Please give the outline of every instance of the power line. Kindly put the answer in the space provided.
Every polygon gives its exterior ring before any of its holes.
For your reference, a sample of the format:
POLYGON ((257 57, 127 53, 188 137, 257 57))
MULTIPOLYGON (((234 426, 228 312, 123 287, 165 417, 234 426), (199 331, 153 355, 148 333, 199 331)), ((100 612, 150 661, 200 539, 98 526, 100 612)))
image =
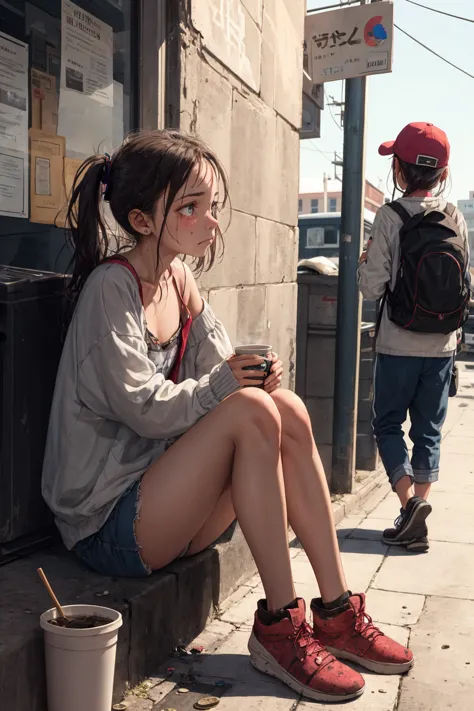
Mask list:
POLYGON ((334 153, 332 150, 331 152, 327 151, 325 152, 321 150, 315 146, 302 146, 302 150, 307 150, 311 152, 317 152, 321 154, 328 162, 332 164, 332 160, 325 155, 325 153, 330 153, 332 156, 334 153))
POLYGON ((324 90, 326 102, 327 106, 328 106, 331 117, 336 126, 342 131, 342 127, 341 126, 337 121, 335 117, 331 108, 331 104, 329 102, 329 98, 327 93, 326 90, 324 90))
POLYGON ((468 18, 461 16, 455 15, 441 10, 421 4, 412 0, 405 0, 409 3, 430 11, 443 15, 456 19, 472 23, 474 23, 474 19, 468 18))
POLYGON ((457 65, 453 63, 414 37, 410 34, 394 23, 394 25, 397 29, 428 51, 443 61, 451 66, 469 77, 474 79, 474 75, 471 74, 457 65))

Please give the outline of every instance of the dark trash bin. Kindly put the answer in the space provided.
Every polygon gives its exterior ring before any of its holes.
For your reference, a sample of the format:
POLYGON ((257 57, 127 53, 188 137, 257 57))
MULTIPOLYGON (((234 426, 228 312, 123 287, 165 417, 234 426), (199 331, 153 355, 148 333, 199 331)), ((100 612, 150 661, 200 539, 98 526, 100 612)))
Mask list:
POLYGON ((41 496, 41 477, 43 457, 51 403, 62 344, 63 310, 66 277, 58 274, 0 265, 0 396, 1 410, 0 433, 0 565, 50 540, 54 532, 52 517, 41 496))
MULTIPOLYGON (((319 274, 313 271, 298 271, 298 294, 296 360, 296 392, 305 402, 311 418, 314 436, 322 459, 329 486, 331 482, 332 466, 336 329, 338 276, 319 274)), ((363 321, 361 327, 360 362, 356 452, 356 469, 374 470, 378 464, 377 448, 372 431, 373 367, 374 363, 373 340, 375 333, 375 325, 373 321, 367 323, 363 321)), ((368 301, 367 312, 373 312, 368 301)))

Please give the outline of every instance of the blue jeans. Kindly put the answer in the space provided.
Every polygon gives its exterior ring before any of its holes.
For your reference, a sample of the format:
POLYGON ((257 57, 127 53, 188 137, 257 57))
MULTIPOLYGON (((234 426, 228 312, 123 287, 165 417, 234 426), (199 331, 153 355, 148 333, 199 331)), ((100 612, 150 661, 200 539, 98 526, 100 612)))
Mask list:
POLYGON ((431 483, 438 480, 440 456, 441 428, 446 418, 453 361, 453 357, 439 358, 408 357, 377 354, 376 359, 374 379, 374 411, 373 428, 381 458, 393 489, 401 478, 408 476, 417 483, 431 483), (414 445, 411 461, 404 438, 402 427, 408 412, 410 416, 411 424, 409 436, 414 445))

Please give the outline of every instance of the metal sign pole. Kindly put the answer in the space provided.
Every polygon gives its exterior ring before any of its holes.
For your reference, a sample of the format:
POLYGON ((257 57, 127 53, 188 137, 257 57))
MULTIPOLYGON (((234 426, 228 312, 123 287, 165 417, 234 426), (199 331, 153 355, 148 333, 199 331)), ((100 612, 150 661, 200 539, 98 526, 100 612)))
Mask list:
MULTIPOLYGON (((366 77, 347 79, 345 98, 343 175, 339 263, 336 345, 334 414, 333 431, 333 456, 332 489, 335 493, 348 493, 352 491, 356 452, 356 428, 357 424, 361 307, 361 301, 357 281, 357 269, 361 248, 365 194, 364 175, 366 97, 366 77)), ((367 0, 361 0, 362 5, 367 0)))

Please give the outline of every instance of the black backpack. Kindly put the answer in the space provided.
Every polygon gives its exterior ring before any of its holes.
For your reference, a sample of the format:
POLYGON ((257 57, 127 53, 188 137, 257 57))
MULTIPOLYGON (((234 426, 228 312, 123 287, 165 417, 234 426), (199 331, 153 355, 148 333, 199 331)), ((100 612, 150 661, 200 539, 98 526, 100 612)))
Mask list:
POLYGON ((430 209, 412 216, 398 201, 387 204, 404 221, 400 231, 400 263, 393 292, 388 286, 379 312, 379 324, 386 298, 388 300, 390 320, 398 326, 408 331, 429 334, 433 333, 448 334, 460 328, 468 318, 470 297, 470 278, 468 250, 464 239, 454 218, 455 206, 448 204, 445 212, 435 209, 430 209))

